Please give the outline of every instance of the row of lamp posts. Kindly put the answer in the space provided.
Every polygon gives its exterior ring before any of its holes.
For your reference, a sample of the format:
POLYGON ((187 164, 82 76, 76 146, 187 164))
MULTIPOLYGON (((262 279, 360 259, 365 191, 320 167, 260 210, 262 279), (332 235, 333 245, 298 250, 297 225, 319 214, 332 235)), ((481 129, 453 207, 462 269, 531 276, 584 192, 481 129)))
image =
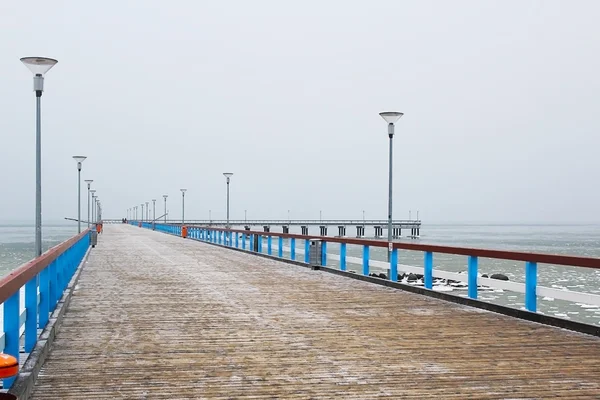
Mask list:
MULTIPOLYGON (((19 60, 34 74, 33 81, 33 89, 36 95, 36 191, 35 236, 35 257, 42 255, 42 216, 41 187, 41 99, 43 91, 44 81, 44 75, 58 62, 56 59, 41 57, 24 57, 19 60)), ((78 232, 81 233, 81 174, 82 164, 86 157, 84 156, 72 156, 77 163, 78 173, 78 232)), ((99 201, 95 195, 95 190, 91 190, 90 187, 93 180, 86 180, 88 188, 88 228, 94 218, 90 219, 90 193, 94 202, 94 206, 92 212, 97 208, 99 218, 101 215, 101 206, 99 201)))

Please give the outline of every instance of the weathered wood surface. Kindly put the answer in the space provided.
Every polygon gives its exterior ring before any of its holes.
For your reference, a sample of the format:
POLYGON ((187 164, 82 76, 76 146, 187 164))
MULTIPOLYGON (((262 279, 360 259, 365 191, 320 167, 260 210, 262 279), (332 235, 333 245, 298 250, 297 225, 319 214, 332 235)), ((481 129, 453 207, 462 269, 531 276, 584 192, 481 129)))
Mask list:
POLYGON ((409 399, 600 398, 600 339, 594 338, 321 272, 315 271, 130 226, 106 226, 86 266, 48 360, 36 384, 33 399, 242 399, 405 398, 409 399))

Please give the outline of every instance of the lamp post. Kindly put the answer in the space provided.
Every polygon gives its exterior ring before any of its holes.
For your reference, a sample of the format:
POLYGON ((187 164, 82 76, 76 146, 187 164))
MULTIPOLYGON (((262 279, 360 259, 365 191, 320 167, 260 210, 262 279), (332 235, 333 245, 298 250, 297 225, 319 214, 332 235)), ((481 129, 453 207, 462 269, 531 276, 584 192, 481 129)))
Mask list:
POLYGON ((245 216, 244 221, 247 222, 247 210, 244 210, 244 214, 245 216))
POLYGON ((36 94, 36 194, 35 237, 35 253, 36 257, 42 255, 41 212, 41 97, 43 92, 44 74, 52 68, 58 61, 50 58, 36 57, 24 57, 19 60, 34 74, 33 83, 34 81, 33 89, 36 94))
POLYGON ((182 225, 184 224, 185 218, 185 192, 188 190, 184 188, 182 188, 181 190, 180 188, 182 195, 182 225))
POLYGON ((137 206, 135 206, 133 207, 134 215, 134 219, 137 223, 137 206))
POLYGON ((229 191, 230 183, 230 179, 233 174, 234 173, 226 172, 222 174, 226 177, 227 191, 227 223, 226 228, 228 229, 230 228, 229 223, 229 214, 230 216, 229 209, 229 197, 230 189, 229 191))
POLYGON ((149 202, 145 202, 146 208, 146 220, 149 221, 149 202))
POLYGON ((394 125, 399 118, 403 116, 403 113, 399 112, 382 112, 379 114, 388 124, 389 150, 389 171, 388 204, 388 242, 389 246, 388 251, 388 259, 389 261, 392 248, 392 180, 393 152, 393 147, 394 125))
POLYGON ((164 221, 166 225, 167 219, 167 199, 168 195, 164 194, 166 195, 163 195, 164 201, 164 221))
POLYGON ((94 201, 96 190, 94 189, 90 190, 89 191, 90 197, 92 202, 91 207, 91 216, 90 214, 89 221, 92 223, 90 224, 94 224, 94 213, 95 199, 94 201))
POLYGON ((78 176, 78 229, 78 233, 81 233, 81 200, 80 202, 81 176, 82 163, 87 157, 85 156, 73 156, 73 159, 77 162, 78 176))
POLYGON ((152 199, 153 205, 153 218, 152 222, 154 223, 156 219, 156 199, 152 199))
POLYGON ((90 179, 84 181, 87 183, 87 191, 88 189, 87 198, 87 214, 88 230, 90 227, 90 191, 91 183, 94 181, 90 179))
POLYGON ((141 221, 143 224, 144 220, 144 203, 141 203, 141 221))

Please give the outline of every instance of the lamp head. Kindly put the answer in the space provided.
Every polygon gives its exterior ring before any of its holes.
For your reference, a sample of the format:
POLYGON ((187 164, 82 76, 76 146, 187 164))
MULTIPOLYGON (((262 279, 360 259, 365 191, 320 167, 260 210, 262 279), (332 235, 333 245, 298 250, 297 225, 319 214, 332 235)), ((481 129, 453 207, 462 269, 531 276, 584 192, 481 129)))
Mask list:
POLYGON ((378 114, 389 124, 394 124, 399 118, 403 116, 403 113, 399 112, 382 112, 378 114))
POLYGON ((24 57, 19 60, 36 76, 42 76, 54 66, 58 62, 56 59, 41 57, 24 57))

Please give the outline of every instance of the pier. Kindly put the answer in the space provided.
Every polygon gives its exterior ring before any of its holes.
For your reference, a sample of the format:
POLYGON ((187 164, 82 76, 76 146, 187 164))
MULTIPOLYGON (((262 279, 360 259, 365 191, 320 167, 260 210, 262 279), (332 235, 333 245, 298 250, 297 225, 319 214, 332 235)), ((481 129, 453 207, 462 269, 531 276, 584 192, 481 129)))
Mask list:
MULTIPOLYGON (((303 250, 286 248, 285 241, 301 241, 301 236, 207 227, 195 228, 172 225, 132 224, 106 225, 95 248, 86 248, 86 232, 50 252, 43 263, 58 263, 48 275, 36 259, 0 283, 0 292, 5 294, 34 273, 44 274, 41 301, 49 296, 60 299, 49 304, 50 320, 33 346, 25 317, 25 362, 15 381, 4 381, 19 398, 43 399, 292 398, 447 398, 451 399, 544 398, 553 397, 596 398, 600 390, 600 328, 565 322, 562 329, 554 326, 561 322, 530 312, 502 310, 471 298, 452 301, 443 294, 369 276, 369 268, 356 275, 327 265, 332 258, 345 259, 346 267, 356 260, 331 252, 335 242, 380 244, 373 240, 330 238, 331 246, 312 260, 303 250), (71 258, 62 256, 60 251, 71 251, 71 258), (65 289, 62 299, 55 288, 65 289)), ((527 257, 557 257, 553 262, 576 262, 592 269, 600 260, 563 256, 531 255, 527 257)), ((15 349, 15 324, 22 320, 11 318, 4 351, 15 349)), ((9 314, 15 312, 15 294, 9 297, 9 314)), ((373 268, 377 262, 366 257, 366 266, 373 268)), ((423 246, 409 243, 397 243, 393 246, 423 246)), ((516 252, 496 255, 516 258, 516 252)), ((309 251, 314 242, 305 237, 309 251)))

